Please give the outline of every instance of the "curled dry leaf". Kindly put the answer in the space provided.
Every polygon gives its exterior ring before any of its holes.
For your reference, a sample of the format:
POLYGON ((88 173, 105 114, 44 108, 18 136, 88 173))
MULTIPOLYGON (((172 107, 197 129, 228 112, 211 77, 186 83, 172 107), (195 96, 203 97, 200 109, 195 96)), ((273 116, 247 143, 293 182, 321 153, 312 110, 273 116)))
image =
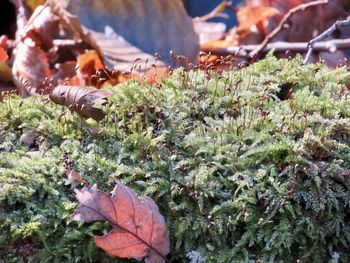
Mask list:
POLYGON ((50 95, 50 99, 54 102, 58 104, 66 106, 72 111, 76 112, 83 117, 88 118, 92 118, 96 120, 100 120, 104 118, 105 114, 102 110, 95 107, 96 104, 103 104, 107 102, 107 97, 111 96, 113 92, 106 90, 100 90, 93 88, 86 87, 80 86, 69 86, 59 85, 53 89, 50 95))
POLYGON ((112 192, 112 196, 100 190, 94 185, 91 189, 85 188, 81 190, 76 189, 76 196, 81 206, 76 210, 73 219, 79 221, 90 221, 105 220, 109 222, 113 228, 110 232, 103 236, 95 236, 94 239, 96 245, 106 251, 109 255, 122 258, 133 258, 137 260, 141 260, 145 257, 145 262, 152 263, 159 263, 166 262, 166 256, 169 252, 169 233, 165 224, 164 217, 160 214, 157 206, 151 198, 144 197, 140 200, 131 189, 125 186, 120 182, 116 181, 116 186, 112 192))

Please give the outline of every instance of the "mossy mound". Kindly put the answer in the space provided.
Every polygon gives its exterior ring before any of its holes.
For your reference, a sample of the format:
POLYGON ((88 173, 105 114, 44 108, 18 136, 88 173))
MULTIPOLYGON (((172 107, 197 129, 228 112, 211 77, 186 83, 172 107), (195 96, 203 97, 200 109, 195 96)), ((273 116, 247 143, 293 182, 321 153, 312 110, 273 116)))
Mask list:
POLYGON ((7 262, 96 262, 123 261, 110 258, 94 246, 92 236, 104 234, 110 229, 105 222, 79 223, 72 221, 70 217, 77 205, 72 189, 77 186, 64 175, 63 156, 67 153, 75 170, 81 173, 86 181, 110 192, 114 187, 113 178, 118 178, 141 195, 147 195, 154 199, 165 218, 171 234, 171 253, 169 257, 173 262, 188 262, 187 253, 199 254, 204 262, 297 262, 350 262, 350 92, 347 85, 350 74, 344 69, 331 70, 320 64, 303 66, 301 59, 281 60, 270 57, 244 69, 230 71, 218 76, 213 73, 177 71, 160 85, 151 86, 135 81, 113 88, 114 96, 109 99, 109 105, 103 107, 107 115, 103 121, 84 120, 44 98, 31 98, 23 100, 13 97, 0 105, 0 257, 7 262))

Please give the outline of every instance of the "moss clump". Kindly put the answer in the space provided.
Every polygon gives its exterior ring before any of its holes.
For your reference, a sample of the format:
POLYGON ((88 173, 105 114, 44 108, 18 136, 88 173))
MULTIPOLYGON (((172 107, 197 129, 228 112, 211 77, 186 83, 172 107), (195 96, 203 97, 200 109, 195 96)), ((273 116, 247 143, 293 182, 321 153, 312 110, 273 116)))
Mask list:
POLYGON ((74 167, 91 185, 95 183, 106 192, 112 190, 114 176, 139 193, 153 198, 164 215, 171 234, 171 261, 185 262, 187 252, 199 253, 204 262, 247 262, 251 260, 263 262, 311 262, 350 262, 350 112, 349 91, 346 86, 350 74, 344 69, 331 70, 320 64, 301 66, 301 59, 277 60, 271 56, 245 69, 231 71, 218 76, 211 72, 211 80, 203 71, 187 72, 179 70, 157 87, 149 86, 135 81, 116 87, 108 105, 103 107, 107 115, 101 123, 83 119, 50 102, 36 98, 22 100, 13 98, 0 105, 0 257, 10 262, 30 261, 65 262, 122 261, 117 259, 111 259, 93 245, 92 235, 108 232, 108 225, 102 222, 78 224, 69 218, 77 205, 72 189, 75 183, 65 178, 63 166, 63 154, 68 152, 74 167), (30 144, 22 138, 37 134, 30 144))

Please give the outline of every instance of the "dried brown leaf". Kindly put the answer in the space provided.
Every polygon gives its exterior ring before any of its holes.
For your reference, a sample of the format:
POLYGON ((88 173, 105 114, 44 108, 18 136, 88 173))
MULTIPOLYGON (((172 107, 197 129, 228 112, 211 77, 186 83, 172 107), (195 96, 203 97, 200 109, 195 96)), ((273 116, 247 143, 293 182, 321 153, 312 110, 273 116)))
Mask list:
POLYGON ((79 221, 88 221, 105 220, 109 222, 113 228, 110 232, 103 236, 94 236, 95 244, 112 256, 123 258, 133 258, 137 260, 141 260, 145 257, 145 262, 153 263, 157 262, 159 263, 166 262, 166 256, 169 252, 169 234, 163 217, 159 212, 157 205, 150 198, 146 197, 139 199, 131 189, 125 186, 120 182, 116 181, 116 186, 112 192, 112 196, 98 189, 95 184, 91 189, 85 188, 81 190, 76 189, 76 196, 81 206, 76 210, 73 219, 79 221))
POLYGON ((21 96, 25 97, 31 95, 37 95, 39 91, 45 89, 44 83, 47 78, 51 78, 52 74, 46 54, 41 48, 33 45, 27 41, 18 43, 16 50, 16 57, 13 66, 12 71, 16 85, 21 96))
POLYGON ((43 92, 45 89, 45 80, 52 78, 52 71, 50 68, 48 56, 44 49, 51 48, 52 46, 52 40, 58 30, 58 18, 53 14, 48 6, 38 6, 26 26, 23 30, 22 35, 17 44, 14 53, 15 57, 12 72, 14 77, 14 81, 17 86, 20 95, 24 97, 31 95, 36 95, 43 92))
POLYGON ((69 169, 67 169, 66 172, 68 179, 73 181, 77 184, 83 184, 85 186, 87 185, 87 181, 83 179, 83 178, 80 173, 76 172, 76 171, 69 169))
MULTIPOLYGON (((0 82, 4 81, 4 82, 8 83, 12 83, 13 81, 12 71, 8 64, 0 59, 0 82)), ((1 50, 1 46, 0 48, 1 50)))
POLYGON ((99 47, 91 36, 90 32, 85 29, 81 24, 79 19, 77 16, 73 15, 64 9, 57 1, 51 0, 47 0, 48 5, 51 7, 53 13, 59 17, 61 22, 69 31, 73 33, 73 35, 76 39, 80 39, 82 40, 88 44, 99 53, 100 57, 102 57, 102 53, 99 47))
MULTIPOLYGON (((89 30, 100 48, 105 61, 111 68, 125 71, 129 70, 134 65, 133 61, 139 57, 144 61, 148 60, 151 63, 142 63, 141 72, 150 67, 154 60, 154 54, 157 53, 162 57, 155 64, 164 66, 171 65, 172 61, 169 51, 186 56, 191 63, 195 63, 199 50, 199 44, 198 37, 194 31, 192 19, 188 16, 181 0, 163 1, 165 0, 148 0, 147 3, 133 0, 108 0, 92 1, 87 5, 85 0, 68 0, 67 10, 71 13, 77 15, 85 28, 89 30)), ((139 71, 137 67, 133 72, 139 71)), ((95 46, 92 47, 97 50, 95 46)))
POLYGON ((55 36, 57 36, 59 28, 59 18, 55 15, 54 15, 49 6, 38 6, 35 10, 23 31, 21 38, 22 42, 26 38, 30 38, 34 41, 37 46, 41 46, 43 45, 47 48, 52 48, 52 42, 55 36))
POLYGON ((68 86, 60 85, 55 87, 50 95, 52 101, 61 105, 67 106, 71 111, 75 111, 83 117, 88 118, 92 118, 96 120, 100 120, 104 118, 105 114, 102 110, 95 107, 94 105, 99 104, 103 104, 107 102, 107 98, 112 95, 112 92, 107 90, 101 90, 93 88, 86 87, 80 86, 68 86))
MULTIPOLYGON (((75 76, 76 76, 76 61, 67 61, 63 63, 57 63, 55 66, 55 73, 52 77, 52 79, 55 83, 56 82, 60 80, 68 80, 68 81, 75 76)), ((80 82, 76 83, 79 84, 79 83, 80 82)))

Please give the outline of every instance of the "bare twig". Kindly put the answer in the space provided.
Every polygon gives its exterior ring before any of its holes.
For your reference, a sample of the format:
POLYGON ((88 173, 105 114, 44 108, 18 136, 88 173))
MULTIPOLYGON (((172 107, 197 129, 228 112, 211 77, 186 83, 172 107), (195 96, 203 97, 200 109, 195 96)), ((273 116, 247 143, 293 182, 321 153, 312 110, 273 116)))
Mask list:
POLYGON ((288 12, 282 19, 279 24, 272 32, 267 35, 261 44, 257 46, 254 50, 250 52, 249 57, 253 60, 266 46, 277 34, 285 28, 285 25, 295 13, 302 11, 304 11, 308 8, 316 6, 324 5, 328 3, 328 0, 317 0, 319 1, 314 1, 309 3, 301 4, 295 7, 288 11, 288 12))
POLYGON ((85 42, 81 41, 82 40, 78 41, 69 39, 54 39, 52 44, 60 49, 72 50, 73 49, 89 49, 93 48, 85 42))
POLYGON ((203 16, 194 18, 193 21, 194 22, 204 22, 210 19, 220 16, 220 15, 226 8, 231 9, 232 9, 233 6, 231 1, 222 1, 220 4, 209 13, 203 16))
MULTIPOLYGON (((266 53, 272 50, 276 52, 284 52, 288 51, 295 52, 304 52, 308 51, 308 42, 296 42, 292 43, 288 42, 274 42, 269 44, 268 44, 263 48, 262 52, 266 53)), ((242 45, 244 46, 221 48, 215 48, 203 49, 202 51, 214 54, 221 55, 234 55, 245 58, 249 58, 249 52, 255 50, 260 45, 242 45)), ((335 50, 339 50, 350 49, 350 38, 345 39, 338 39, 325 41, 314 43, 313 50, 318 51, 325 51, 334 52, 335 50)))
POLYGON ((308 50, 304 60, 304 64, 307 64, 309 61, 313 51, 315 49, 316 43, 321 41, 323 39, 328 37, 336 30, 341 27, 343 27, 350 26, 350 15, 348 18, 344 20, 340 20, 336 21, 333 25, 318 36, 309 41, 308 46, 307 44, 308 50))

